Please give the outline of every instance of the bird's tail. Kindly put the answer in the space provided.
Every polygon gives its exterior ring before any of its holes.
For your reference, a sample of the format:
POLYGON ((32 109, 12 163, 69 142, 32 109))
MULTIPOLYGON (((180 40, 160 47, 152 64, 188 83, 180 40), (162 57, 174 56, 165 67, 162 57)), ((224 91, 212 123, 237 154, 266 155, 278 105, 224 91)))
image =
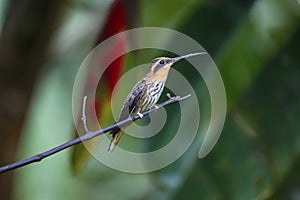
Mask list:
POLYGON ((118 127, 114 129, 109 133, 112 134, 112 139, 108 149, 109 152, 112 152, 118 143, 122 136, 124 132, 123 130, 118 127))

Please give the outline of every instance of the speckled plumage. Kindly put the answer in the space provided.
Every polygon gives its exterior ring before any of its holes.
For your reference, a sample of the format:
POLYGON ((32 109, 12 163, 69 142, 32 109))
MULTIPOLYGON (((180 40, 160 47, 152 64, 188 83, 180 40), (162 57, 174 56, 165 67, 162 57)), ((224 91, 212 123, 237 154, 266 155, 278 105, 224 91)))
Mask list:
MULTIPOLYGON (((142 118, 141 112, 145 111, 155 105, 159 99, 164 88, 165 83, 167 79, 170 68, 174 63, 181 59, 196 55, 205 54, 207 52, 203 52, 199 53, 195 53, 173 58, 162 57, 152 60, 149 66, 149 69, 146 75, 139 81, 135 85, 127 97, 122 107, 119 119, 118 118, 117 122, 127 119, 131 115, 139 114, 142 118)), ((120 128, 119 127, 112 129, 110 133, 112 136, 112 140, 109 147, 109 152, 112 152, 115 147, 119 141, 123 134, 123 130, 130 124, 128 124, 120 128)))

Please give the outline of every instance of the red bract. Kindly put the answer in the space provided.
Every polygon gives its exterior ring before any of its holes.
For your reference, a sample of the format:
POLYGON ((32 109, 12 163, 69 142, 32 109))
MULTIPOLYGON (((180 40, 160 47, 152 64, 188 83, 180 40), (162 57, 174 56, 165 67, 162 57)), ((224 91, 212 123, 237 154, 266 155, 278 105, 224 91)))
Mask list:
MULTIPOLYGON (((99 44, 106 39, 127 29, 127 22, 126 9, 125 4, 123 0, 116 0, 112 5, 109 12, 101 32, 100 33, 97 38, 95 46, 99 44)), ((105 80, 107 82, 109 97, 110 98, 114 87, 116 84, 121 74, 122 69, 124 62, 124 54, 111 63, 104 74, 105 80)), ((115 53, 119 54, 120 53, 124 52, 126 47, 126 43, 125 39, 119 39, 116 44, 107 51, 105 56, 109 59, 109 57, 115 53)))
MULTIPOLYGON (((99 61, 95 69, 101 70, 101 68, 106 67, 105 64, 114 54, 122 55, 111 63, 105 71, 103 77, 95 77, 95 73, 93 71, 89 71, 87 75, 87 79, 85 90, 85 95, 89 94, 89 88, 93 85, 98 84, 94 81, 96 81, 100 78, 100 82, 99 82, 94 101, 90 98, 87 108, 87 113, 92 112, 94 107, 101 125, 109 122, 111 114, 109 107, 113 90, 117 82, 120 77, 122 69, 124 65, 124 58, 125 56, 121 54, 125 52, 126 44, 127 43, 126 38, 120 38, 115 43, 99 56, 99 61)), ((125 4, 123 0, 115 0, 112 4, 108 12, 107 17, 97 37, 94 47, 95 47, 108 38, 127 29, 128 26, 127 21, 126 9, 125 4)), ((73 149, 72 162, 72 169, 74 173, 78 173, 85 165, 90 154, 83 145, 78 145, 73 149)), ((89 141, 91 142, 85 144, 90 146, 90 148, 96 146, 93 141, 89 141)), ((89 124, 93 130, 93 124, 98 123, 90 121, 89 124)))

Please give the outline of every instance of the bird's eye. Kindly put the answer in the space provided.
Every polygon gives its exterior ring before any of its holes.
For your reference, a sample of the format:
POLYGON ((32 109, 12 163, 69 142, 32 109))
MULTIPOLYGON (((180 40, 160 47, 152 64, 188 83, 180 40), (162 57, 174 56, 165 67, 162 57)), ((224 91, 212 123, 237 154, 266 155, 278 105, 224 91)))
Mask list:
POLYGON ((159 64, 163 65, 164 63, 165 65, 165 61, 164 60, 160 60, 159 64))

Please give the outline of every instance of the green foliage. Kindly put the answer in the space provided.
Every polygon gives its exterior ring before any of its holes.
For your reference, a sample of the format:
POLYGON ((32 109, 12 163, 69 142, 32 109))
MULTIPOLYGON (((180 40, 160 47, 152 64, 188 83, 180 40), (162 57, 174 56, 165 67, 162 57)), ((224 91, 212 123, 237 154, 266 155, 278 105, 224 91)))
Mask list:
MULTIPOLYGON (((181 158, 169 166, 156 172, 144 174, 127 174, 113 170, 92 159, 84 173, 76 177, 72 176, 69 170, 69 151, 62 152, 42 162, 19 170, 15 178, 15 199, 22 199, 115 199, 272 199, 299 199, 300 184, 299 180, 300 146, 299 124, 300 118, 300 57, 299 36, 300 6, 297 1, 287 0, 274 0, 240 1, 236 0, 216 1, 143 1, 141 3, 140 12, 141 18, 140 23, 144 26, 160 26, 175 29, 190 36, 199 42, 211 54, 220 70, 225 84, 229 107, 226 123, 219 141, 211 153, 203 159, 198 159, 199 142, 194 142, 181 158)), ((71 91, 76 69, 88 52, 97 30, 93 27, 100 25, 96 19, 89 25, 85 25, 86 29, 77 28, 97 15, 98 10, 91 6, 77 6, 70 7, 70 14, 63 22, 61 32, 54 40, 54 46, 59 47, 59 41, 65 40, 73 29, 78 35, 70 37, 69 45, 63 46, 48 64, 53 68, 45 71, 38 84, 27 120, 19 152, 21 158, 37 153, 61 143, 72 137, 71 91)), ((210 105, 207 91, 202 80, 193 79, 193 70, 186 70, 185 74, 192 77, 191 82, 199 92, 204 121, 209 119, 210 105)), ((156 136, 145 144, 147 148, 159 147, 170 140, 170 135, 163 135, 160 137, 156 136)), ((176 123, 166 123, 165 132, 172 133, 176 128, 176 123)), ((178 111, 175 104, 166 109, 171 115, 178 111)), ((200 127, 196 141, 201 141, 203 127, 200 127)), ((91 0, 84 3, 94 5, 95 1, 91 0)), ((134 63, 133 56, 128 63, 134 63)), ((106 0, 98 5, 106 5, 106 0)), ((159 52, 149 52, 157 56, 159 52)))

